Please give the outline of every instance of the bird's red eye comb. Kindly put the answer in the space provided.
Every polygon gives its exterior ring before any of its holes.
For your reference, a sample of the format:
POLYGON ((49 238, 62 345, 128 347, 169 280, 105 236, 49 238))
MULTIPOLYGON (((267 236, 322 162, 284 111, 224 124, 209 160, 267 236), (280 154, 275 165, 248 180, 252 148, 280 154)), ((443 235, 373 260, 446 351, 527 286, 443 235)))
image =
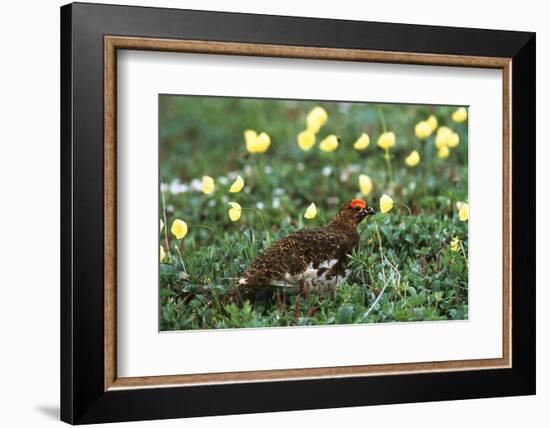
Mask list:
POLYGON ((363 209, 367 208, 366 207, 366 203, 364 200, 360 199, 353 199, 351 203, 351 207, 354 208, 359 207, 363 209))

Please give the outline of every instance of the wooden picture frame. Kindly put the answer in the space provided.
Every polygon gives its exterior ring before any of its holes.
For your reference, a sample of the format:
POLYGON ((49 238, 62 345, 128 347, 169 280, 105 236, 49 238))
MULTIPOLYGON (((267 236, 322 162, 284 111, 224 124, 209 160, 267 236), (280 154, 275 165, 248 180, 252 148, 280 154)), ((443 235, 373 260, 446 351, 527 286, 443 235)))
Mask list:
POLYGON ((73 424, 240 413, 531 394, 535 393, 535 224, 534 220, 535 62, 535 35, 528 33, 239 14, 84 4, 76 3, 61 8, 62 198, 61 388, 61 419, 73 424), (116 51, 120 49, 356 61, 502 69, 503 80, 503 295, 503 358, 398 364, 236 372, 211 374, 119 378, 116 367, 116 51))

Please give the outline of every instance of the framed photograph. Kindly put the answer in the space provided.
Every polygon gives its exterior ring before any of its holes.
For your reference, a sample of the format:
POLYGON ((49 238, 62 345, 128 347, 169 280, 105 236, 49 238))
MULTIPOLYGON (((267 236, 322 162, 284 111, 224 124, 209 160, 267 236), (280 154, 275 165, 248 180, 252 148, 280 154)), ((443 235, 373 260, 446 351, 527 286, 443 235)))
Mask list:
POLYGON ((61 419, 75 424, 535 394, 535 37, 533 33, 75 3, 61 7, 61 153, 62 157, 61 419))

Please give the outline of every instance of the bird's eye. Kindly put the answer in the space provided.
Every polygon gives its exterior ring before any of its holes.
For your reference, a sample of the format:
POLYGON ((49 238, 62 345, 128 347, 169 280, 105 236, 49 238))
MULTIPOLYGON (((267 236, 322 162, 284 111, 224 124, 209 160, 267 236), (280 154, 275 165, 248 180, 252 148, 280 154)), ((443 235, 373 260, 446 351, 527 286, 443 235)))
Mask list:
POLYGON ((358 206, 353 209, 357 212, 360 212, 361 211, 361 207, 358 206))

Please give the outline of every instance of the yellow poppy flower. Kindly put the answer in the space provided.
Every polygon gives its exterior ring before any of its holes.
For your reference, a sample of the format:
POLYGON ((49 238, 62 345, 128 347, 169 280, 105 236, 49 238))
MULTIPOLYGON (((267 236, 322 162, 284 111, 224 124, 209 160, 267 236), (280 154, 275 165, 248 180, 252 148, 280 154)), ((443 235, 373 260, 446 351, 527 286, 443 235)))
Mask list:
POLYGON ((438 125, 438 121, 436 117, 434 115, 430 115, 426 121, 430 127, 431 132, 434 132, 436 129, 438 125))
POLYGON ((331 152, 337 149, 339 144, 338 138, 334 135, 330 135, 321 141, 319 148, 323 151, 327 152, 331 152))
POLYGON ((228 212, 229 217, 231 221, 235 222, 239 220, 241 216, 242 210, 241 205, 235 202, 230 202, 228 203, 231 207, 228 212))
POLYGON ((188 231, 188 227, 185 221, 179 219, 175 219, 173 223, 171 229, 171 233, 175 236, 177 240, 180 240, 185 237, 188 231))
POLYGON ((448 157, 450 154, 450 150, 445 144, 438 149, 438 156, 440 159, 444 159, 448 157))
POLYGON ((385 150, 388 150, 395 146, 396 141, 396 137, 394 132, 384 132, 378 137, 377 144, 379 147, 385 150))
POLYGON ((256 138, 257 140, 257 135, 256 131, 248 129, 244 131, 245 142, 247 151, 248 151, 252 153, 255 148, 256 138))
POLYGON ((299 148, 304 151, 307 151, 311 149, 314 145, 316 141, 315 133, 309 129, 306 129, 298 134, 297 140, 299 148))
POLYGON ((324 125, 328 119, 328 115, 325 109, 319 106, 317 106, 310 111, 307 116, 306 121, 307 125, 307 129, 316 134, 320 129, 324 125))
POLYGON ((360 192, 365 196, 367 196, 372 190, 373 186, 372 181, 369 176, 365 175, 366 174, 361 174, 358 179, 360 192))
POLYGON ((450 245, 450 247, 452 251, 457 252, 460 250, 460 240, 456 236, 451 240, 450 245))
POLYGON ((160 230, 161 232, 164 226, 164 223, 162 219, 160 219, 160 230))
POLYGON ((439 149, 444 146, 448 146, 448 140, 450 136, 453 132, 450 128, 443 126, 442 126, 438 128, 435 139, 435 146, 439 149))
POLYGON ((459 219, 464 222, 469 220, 469 206, 467 203, 463 203, 460 207, 459 212, 459 219))
POLYGON ((316 217, 317 213, 317 211, 316 207, 314 203, 311 203, 306 210, 304 216, 304 218, 308 219, 312 219, 316 217))
POLYGON ((271 143, 271 140, 269 135, 265 132, 261 132, 258 136, 256 144, 257 146, 257 152, 260 153, 264 153, 269 147, 271 143))
POLYGON ((414 150, 406 157, 405 162, 409 167, 413 167, 417 165, 420 161, 420 156, 418 152, 419 151, 414 150))
POLYGON ((239 175, 231 186, 229 190, 230 193, 236 193, 240 192, 243 188, 244 186, 244 182, 243 178, 239 175))
POLYGON ((380 199, 380 209, 381 213, 386 213, 390 211, 393 207, 393 200, 389 195, 385 194, 384 193, 380 199))
POLYGON ((205 194, 209 194, 213 192, 215 188, 214 179, 211 177, 207 176, 203 176, 202 181, 203 193, 205 194))
POLYGON ((463 122, 467 119, 468 115, 466 108, 462 107, 461 107, 452 113, 451 117, 453 121, 459 123, 463 122))
POLYGON ((445 146, 452 148, 458 146, 460 140, 459 135, 448 127, 443 126, 438 129, 435 140, 435 144, 438 149, 440 149, 445 146))
POLYGON ((370 142, 370 138, 368 134, 366 133, 362 133, 361 135, 354 144, 354 149, 359 150, 363 150, 367 148, 369 146, 370 142))
POLYGON ((429 137, 433 131, 428 121, 421 121, 415 125, 415 134, 419 139, 423 140, 429 137))
POLYGON ((259 134, 252 130, 247 130, 244 132, 246 148, 248 152, 253 153, 263 153, 268 150, 271 143, 270 136, 266 132, 262 132, 259 134))
POLYGON ((165 258, 165 252, 163 247, 161 244, 160 249, 160 262, 162 262, 165 258))
POLYGON ((456 148, 454 147, 458 146, 460 140, 459 137, 460 136, 456 133, 454 132, 450 134, 447 139, 447 146, 451 148, 456 148))

